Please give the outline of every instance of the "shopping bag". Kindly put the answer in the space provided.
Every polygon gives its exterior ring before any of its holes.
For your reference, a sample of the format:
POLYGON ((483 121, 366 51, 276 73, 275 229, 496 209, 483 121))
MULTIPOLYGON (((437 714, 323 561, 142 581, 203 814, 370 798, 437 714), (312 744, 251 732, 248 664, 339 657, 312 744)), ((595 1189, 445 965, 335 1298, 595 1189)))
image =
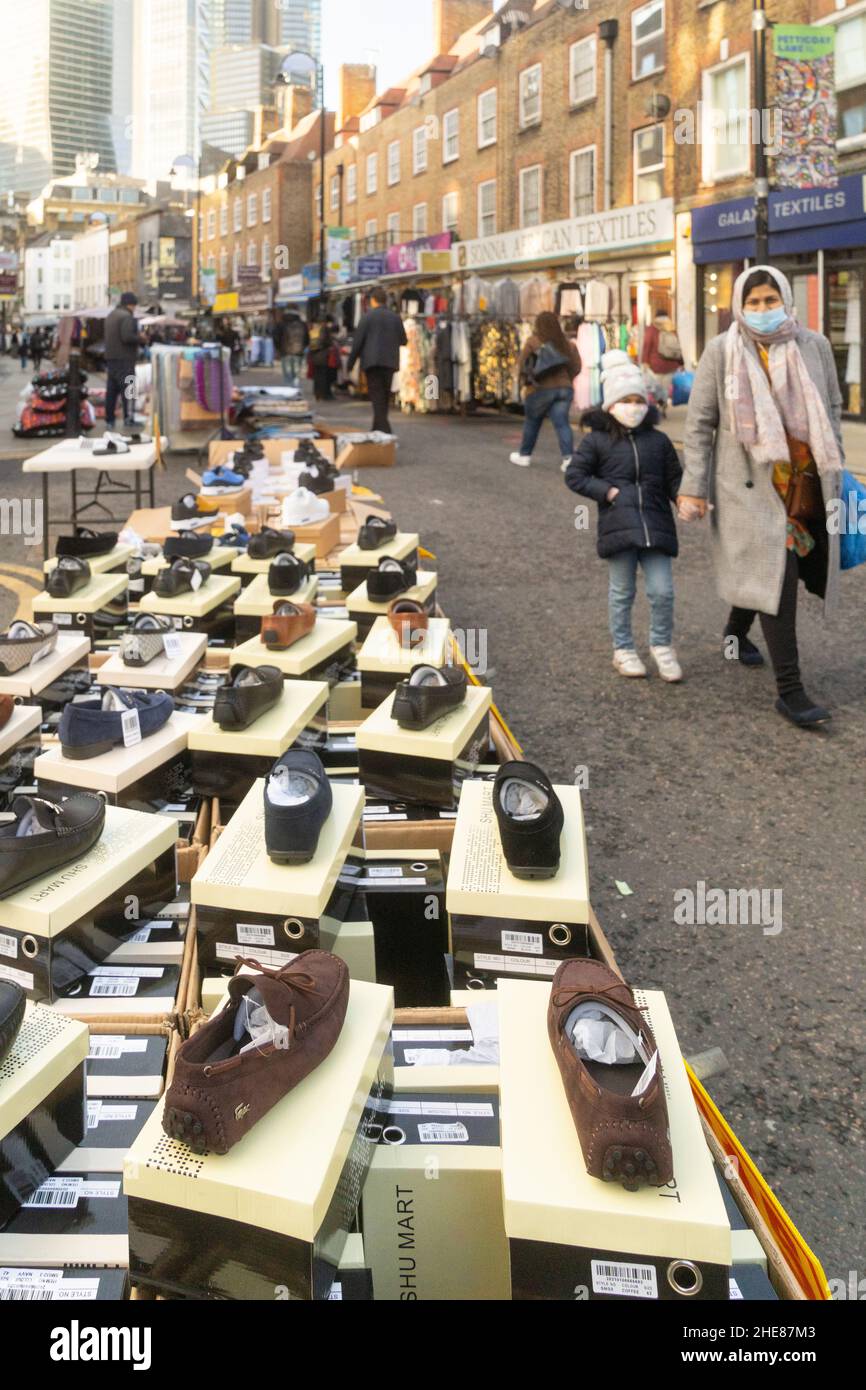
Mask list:
POLYGON ((866 562, 866 486, 845 469, 842 475, 841 493, 839 501, 841 516, 840 545, 840 568, 845 571, 866 562))
POLYGON ((675 372, 672 378, 672 401, 673 405, 687 404, 694 380, 694 373, 686 370, 675 372))

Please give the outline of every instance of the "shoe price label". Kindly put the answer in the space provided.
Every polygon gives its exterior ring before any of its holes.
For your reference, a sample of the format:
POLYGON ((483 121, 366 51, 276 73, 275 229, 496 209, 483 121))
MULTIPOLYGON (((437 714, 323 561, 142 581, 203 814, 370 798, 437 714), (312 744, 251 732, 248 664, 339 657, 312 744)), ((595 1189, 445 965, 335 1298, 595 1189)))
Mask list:
POLYGON ((71 626, 73 622, 73 616, 71 613, 61 612, 55 612, 52 617, 57 626, 71 626))
POLYGON ((175 633, 169 633, 164 636, 164 645, 165 655, 170 659, 175 659, 181 657, 183 649, 181 640, 179 634, 175 633))
POLYGON ((121 1186, 120 1182, 104 1182, 82 1180, 79 1194, 81 1198, 117 1200, 120 1195, 121 1186))
POLYGON ((76 1208, 80 1197, 83 1179, 79 1177, 55 1177, 46 1180, 23 1205, 24 1208, 68 1208, 76 1208))
POLYGON ((131 709, 124 712, 121 717, 122 734, 125 747, 131 747, 140 743, 142 739, 138 709, 131 709))
POLYGON ((419 1142, 427 1144, 450 1143, 469 1143, 469 1134, 466 1126, 459 1122, 452 1124, 418 1124, 419 1142))
POLYGON ((18 952, 18 944, 17 939, 4 933, 0 932, 0 954, 13 959, 17 958, 18 952))
POLYGON ((0 980, 8 980, 18 985, 26 991, 32 991, 34 988, 34 977, 32 973, 20 970, 4 965, 0 962, 0 980))
POLYGON ((501 934, 501 943, 503 951, 541 955, 543 951, 543 938, 540 933, 524 932, 517 932, 504 929, 501 934))
POLYGON ((237 939, 239 943, 257 946, 275 946, 275 941, 274 927, 266 924, 261 925, 238 923, 237 928, 237 939))
POLYGON ((591 1274, 592 1288, 595 1293, 654 1299, 658 1298, 656 1271, 652 1265, 632 1264, 621 1262, 609 1262, 598 1260, 591 1260, 591 1274))
POLYGON ((94 978, 89 992, 91 997, 132 997, 137 993, 139 981, 134 978, 123 978, 119 979, 107 978, 94 978))
POLYGON ((200 588, 203 582, 201 571, 195 568, 190 579, 190 589, 194 592, 200 588))

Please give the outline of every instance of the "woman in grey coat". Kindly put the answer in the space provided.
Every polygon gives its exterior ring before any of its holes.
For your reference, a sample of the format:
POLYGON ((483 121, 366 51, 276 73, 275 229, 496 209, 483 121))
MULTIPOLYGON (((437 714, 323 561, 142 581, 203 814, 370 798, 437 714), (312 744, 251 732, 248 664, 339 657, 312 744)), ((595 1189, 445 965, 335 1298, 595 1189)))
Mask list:
POLYGON ((740 274, 733 289, 731 328, 710 342, 701 358, 690 397, 685 437, 685 468, 677 504, 682 520, 700 519, 711 509, 711 543, 719 593, 732 607, 725 635, 725 649, 736 651, 744 664, 762 664, 761 654, 747 636, 757 610, 773 666, 778 692, 775 709, 801 727, 822 723, 831 715, 807 696, 801 679, 796 632, 798 583, 824 598, 825 612, 831 611, 837 596, 839 568, 839 535, 828 531, 826 506, 839 495, 844 456, 841 432, 841 396, 831 347, 825 336, 802 327, 794 317, 792 288, 783 274, 763 265, 740 274))

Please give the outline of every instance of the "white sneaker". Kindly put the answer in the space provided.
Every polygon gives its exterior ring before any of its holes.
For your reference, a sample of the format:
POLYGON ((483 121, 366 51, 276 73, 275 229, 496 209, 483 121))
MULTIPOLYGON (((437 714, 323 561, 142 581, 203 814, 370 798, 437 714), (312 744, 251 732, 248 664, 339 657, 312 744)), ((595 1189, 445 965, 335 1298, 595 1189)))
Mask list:
POLYGON ((561 463, 561 472, 565 472, 572 460, 572 455, 567 457, 563 457, 561 463))
POLYGON ((526 467, 530 466, 531 460, 531 456, 524 456, 516 452, 512 452, 510 455, 510 461, 514 464, 521 467, 526 467))
POLYGON ((682 670, 678 662, 675 649, 671 646, 663 646, 661 647, 650 647, 651 653, 657 667, 660 677, 665 681, 673 683, 681 681, 683 676, 682 670))
POLYGON ((299 487, 284 499, 282 506, 281 521, 284 526, 301 526, 313 524, 323 520, 329 516, 330 510, 328 503, 305 488, 299 487))
POLYGON ((646 667, 634 649, 615 649, 613 660, 614 669, 621 675, 630 678, 641 678, 647 675, 646 667))

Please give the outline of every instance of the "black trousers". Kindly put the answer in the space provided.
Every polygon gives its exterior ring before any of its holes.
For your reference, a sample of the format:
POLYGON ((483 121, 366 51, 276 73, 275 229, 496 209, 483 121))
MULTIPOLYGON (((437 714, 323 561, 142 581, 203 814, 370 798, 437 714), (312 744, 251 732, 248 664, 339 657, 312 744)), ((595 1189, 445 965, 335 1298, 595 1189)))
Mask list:
POLYGON ((313 372, 314 396, 315 400, 331 400, 333 397, 330 388, 330 369, 326 367, 314 367, 313 372))
POLYGON ((133 420, 135 397, 135 368, 126 362, 114 359, 106 361, 107 377, 105 408, 106 425, 110 428, 114 426, 117 403, 120 399, 123 420, 125 424, 131 424, 133 420))
MULTIPOLYGON (((783 697, 802 688, 796 630, 797 605, 800 570, 795 552, 790 548, 786 552, 786 565, 779 608, 777 615, 759 614, 762 630, 773 666, 778 692, 783 697)), ((741 638, 746 637, 756 616, 755 611, 735 607, 731 609, 725 633, 741 638)))
POLYGON ((395 369, 381 366, 371 366, 365 370, 369 398, 373 407, 372 430, 391 434, 388 411, 390 402, 391 384, 395 369))

